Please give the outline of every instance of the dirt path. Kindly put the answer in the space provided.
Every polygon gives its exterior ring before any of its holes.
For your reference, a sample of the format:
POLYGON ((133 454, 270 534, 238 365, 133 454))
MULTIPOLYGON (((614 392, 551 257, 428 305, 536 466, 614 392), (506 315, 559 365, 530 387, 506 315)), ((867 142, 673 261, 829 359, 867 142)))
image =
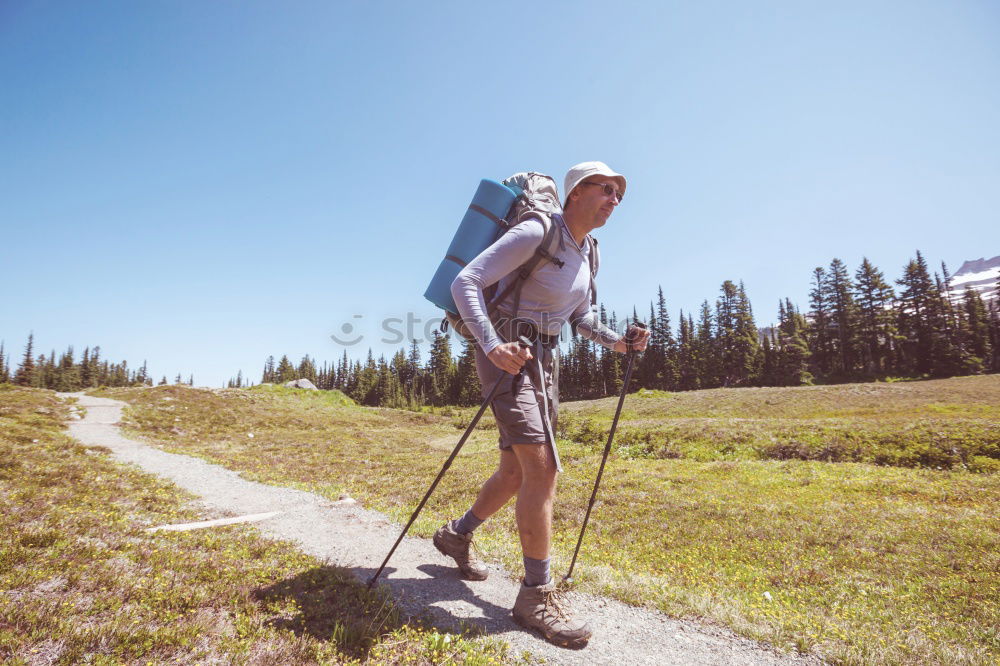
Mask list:
MULTIPOLYGON (((554 647, 512 623, 509 612, 519 586, 509 575, 492 565, 488 581, 469 582, 459 579, 451 562, 439 554, 428 539, 408 538, 400 545, 380 581, 388 586, 406 614, 429 613, 438 628, 457 631, 461 622, 481 626, 487 634, 509 642, 514 656, 526 652, 551 664, 724 664, 728 665, 819 664, 817 658, 778 654, 769 647, 698 622, 676 620, 659 613, 631 607, 609 599, 573 593, 574 605, 589 619, 596 633, 587 648, 575 652, 554 647)), ((311 493, 247 481, 231 470, 188 456, 172 454, 122 436, 117 425, 126 403, 77 393, 62 395, 76 397, 87 410, 86 418, 70 423, 70 433, 86 445, 109 447, 117 459, 167 479, 198 496, 212 517, 281 512, 255 524, 264 535, 296 542, 310 555, 352 569, 359 578, 367 582, 402 529, 381 514, 355 505, 334 503, 311 493)))

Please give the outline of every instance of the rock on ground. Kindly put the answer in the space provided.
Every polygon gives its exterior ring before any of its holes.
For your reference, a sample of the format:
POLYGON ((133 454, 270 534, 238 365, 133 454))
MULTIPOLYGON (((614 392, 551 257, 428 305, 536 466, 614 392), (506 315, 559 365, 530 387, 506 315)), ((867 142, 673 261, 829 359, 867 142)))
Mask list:
POLYGON ((298 379, 291 381, 285 383, 284 386, 290 388, 295 388, 311 390, 319 390, 310 380, 306 379, 298 379))

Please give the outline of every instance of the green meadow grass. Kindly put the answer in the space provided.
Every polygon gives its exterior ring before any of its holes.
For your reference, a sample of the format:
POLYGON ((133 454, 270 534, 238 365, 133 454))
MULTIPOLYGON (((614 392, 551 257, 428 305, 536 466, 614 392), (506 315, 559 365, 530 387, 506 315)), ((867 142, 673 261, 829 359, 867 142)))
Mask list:
POLYGON ((84 447, 64 433, 67 408, 51 391, 31 390, 0 383, 0 497, 5 508, 0 516, 0 662, 7 664, 164 663, 344 664, 349 663, 501 663, 505 649, 491 642, 472 642, 403 623, 391 599, 382 593, 369 591, 346 570, 325 565, 288 544, 260 538, 252 528, 240 525, 187 532, 146 533, 149 526, 198 520, 201 516, 187 507, 190 497, 168 483, 112 461, 104 450, 84 447))
MULTIPOLYGON (((702 617, 749 636, 846 664, 995 664, 1000 657, 1000 475, 967 463, 977 456, 994 461, 997 376, 923 382, 786 389, 740 389, 629 396, 623 430, 664 433, 681 422, 706 434, 693 445, 655 440, 657 446, 677 447, 669 456, 636 451, 630 442, 610 460, 575 574, 577 587, 682 616, 702 617), (894 433, 900 449, 968 446, 945 467, 903 453, 861 462, 811 456, 809 447, 771 455, 757 443, 786 443, 783 432, 812 433, 821 447, 834 426, 863 435, 868 447, 880 447, 876 432, 894 433)), ((131 403, 126 419, 130 431, 170 450, 202 456, 267 482, 305 488, 333 498, 344 492, 404 522, 458 439, 471 410, 439 409, 426 414, 346 405, 339 395, 275 388, 218 391, 160 387, 106 392, 131 403)), ((565 468, 554 514, 556 572, 568 566, 615 404, 613 400, 565 404, 562 433, 577 438, 559 440, 565 468)), ((462 514, 496 463, 495 426, 487 416, 457 460, 413 529, 426 537, 446 518, 462 514)), ((512 510, 506 508, 477 531, 477 543, 514 573, 521 567, 512 510)))
MULTIPOLYGON (((878 383, 788 388, 719 389, 677 394, 643 390, 630 397, 622 414, 616 439, 619 455, 632 458, 711 460, 738 460, 795 459, 990 472, 1000 472, 1000 374, 918 382, 878 383)), ((603 450, 615 402, 611 399, 566 404, 561 420, 562 435, 603 450)))

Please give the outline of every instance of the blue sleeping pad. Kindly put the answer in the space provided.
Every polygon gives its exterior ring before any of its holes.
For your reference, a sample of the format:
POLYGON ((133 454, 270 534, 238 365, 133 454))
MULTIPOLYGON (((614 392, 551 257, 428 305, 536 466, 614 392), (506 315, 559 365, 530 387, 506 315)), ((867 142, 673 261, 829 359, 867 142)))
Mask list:
POLYGON ((454 314, 459 314, 451 293, 452 282, 463 267, 496 241, 506 229, 501 222, 520 193, 520 188, 511 188, 493 180, 483 178, 463 219, 452 240, 445 257, 440 264, 424 294, 425 298, 437 306, 454 314))

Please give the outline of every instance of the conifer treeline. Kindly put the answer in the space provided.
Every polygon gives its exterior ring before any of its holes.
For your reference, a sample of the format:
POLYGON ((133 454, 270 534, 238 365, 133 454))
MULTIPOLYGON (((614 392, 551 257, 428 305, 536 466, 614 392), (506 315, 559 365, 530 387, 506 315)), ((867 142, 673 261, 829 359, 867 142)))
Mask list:
MULTIPOLYGON (((738 386, 784 386, 871 380, 890 377, 939 377, 1000 371, 1000 297, 986 306, 977 291, 968 288, 960 299, 949 298, 946 286, 951 278, 945 266, 933 276, 919 251, 893 286, 866 257, 852 276, 839 258, 813 271, 808 311, 804 314, 788 299, 779 302, 779 320, 775 326, 758 330, 744 285, 725 280, 713 307, 706 299, 697 313, 679 313, 677 326, 672 325, 662 287, 645 320, 651 331, 650 345, 638 362, 630 390, 645 388, 675 391, 738 386)), ((422 405, 475 404, 480 400, 472 344, 465 342, 458 360, 453 359, 450 336, 435 333, 428 361, 423 365, 416 341, 390 358, 374 358, 370 350, 364 362, 349 360, 346 351, 337 364, 318 366, 307 355, 296 367, 284 355, 276 366, 272 356, 266 363, 261 381, 278 383, 305 377, 322 389, 340 389, 360 404, 412 408, 422 405)), ((563 356, 560 369, 562 399, 606 397, 621 391, 624 358, 574 334, 563 356)), ((619 321, 601 305, 600 320, 617 330, 619 321)), ((240 374, 229 386, 249 384, 240 374)), ((641 319, 635 309, 625 323, 641 319)))
MULTIPOLYGON (((136 370, 129 369, 127 362, 115 363, 101 358, 100 346, 86 347, 78 363, 74 358, 74 349, 71 345, 58 358, 54 349, 48 356, 41 354, 36 357, 34 353, 34 337, 30 333, 19 366, 13 371, 9 353, 5 349, 4 344, 0 341, 0 383, 11 382, 17 385, 61 391, 74 391, 101 386, 114 387, 153 385, 153 379, 149 376, 146 362, 136 370)), ((193 374, 186 383, 193 386, 193 374)), ((183 383, 179 374, 174 383, 183 383)), ((159 383, 166 384, 168 380, 164 376, 159 383)))
MULTIPOLYGON (((337 364, 325 364, 319 368, 307 354, 296 367, 283 355, 276 366, 273 356, 267 359, 261 378, 262 383, 282 383, 301 378, 308 379, 319 388, 326 390, 339 389, 360 404, 389 407, 413 409, 423 405, 471 405, 480 401, 478 379, 475 368, 475 346, 466 340, 457 362, 453 356, 450 336, 434 331, 428 361, 423 365, 420 348, 414 340, 407 353, 400 349, 388 362, 384 355, 375 360, 370 348, 365 363, 350 360, 345 351, 337 364)), ((248 385, 241 373, 227 385, 232 388, 248 385)))

